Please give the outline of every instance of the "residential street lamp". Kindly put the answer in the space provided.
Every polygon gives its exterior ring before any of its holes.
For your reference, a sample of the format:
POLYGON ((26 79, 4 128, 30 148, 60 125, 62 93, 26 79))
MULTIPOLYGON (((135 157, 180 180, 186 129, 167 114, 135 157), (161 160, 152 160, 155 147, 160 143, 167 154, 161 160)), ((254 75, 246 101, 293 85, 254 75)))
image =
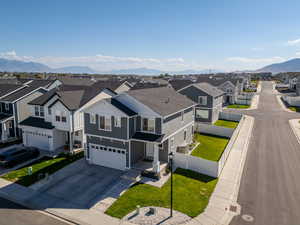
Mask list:
POLYGON ((169 155, 170 166, 171 174, 171 189, 170 198, 171 196, 170 201, 170 217, 174 216, 173 215, 173 152, 170 152, 169 155))

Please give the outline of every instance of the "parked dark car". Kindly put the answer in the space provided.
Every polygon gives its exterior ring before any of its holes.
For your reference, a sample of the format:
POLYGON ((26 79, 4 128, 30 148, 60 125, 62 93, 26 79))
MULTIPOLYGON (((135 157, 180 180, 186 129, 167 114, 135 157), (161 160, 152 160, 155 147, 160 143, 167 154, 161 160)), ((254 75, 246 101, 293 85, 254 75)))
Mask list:
POLYGON ((29 147, 21 147, 17 148, 14 148, 6 151, 0 154, 0 166, 7 167, 12 167, 16 165, 24 162, 31 159, 38 157, 39 155, 40 154, 38 149, 37 148, 29 147))

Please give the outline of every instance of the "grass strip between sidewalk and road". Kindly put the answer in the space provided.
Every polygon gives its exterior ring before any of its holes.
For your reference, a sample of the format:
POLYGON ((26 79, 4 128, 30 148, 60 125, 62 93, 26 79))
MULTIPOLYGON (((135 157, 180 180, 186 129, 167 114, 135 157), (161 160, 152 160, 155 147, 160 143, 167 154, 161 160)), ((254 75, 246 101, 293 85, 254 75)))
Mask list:
MULTIPOLYGON (((209 199, 214 189, 217 182, 217 178, 215 178, 197 173, 193 171, 180 168, 177 168, 173 176, 173 205, 174 209, 191 217, 195 217, 204 211, 209 201, 209 199)), ((170 206, 170 178, 161 188, 155 187, 151 185, 138 183, 135 184, 122 195, 109 207, 105 213, 113 217, 122 218, 134 210, 135 210, 138 205, 141 207, 153 206, 169 208, 170 206)))
POLYGON ((84 153, 82 152, 72 155, 70 155, 62 154, 55 158, 45 157, 42 158, 20 169, 12 171, 0 177, 2 178, 15 183, 25 186, 29 186, 44 178, 44 176, 46 173, 50 175, 70 164, 84 157, 84 153), (28 168, 32 166, 32 173, 30 176, 28 173, 28 168))

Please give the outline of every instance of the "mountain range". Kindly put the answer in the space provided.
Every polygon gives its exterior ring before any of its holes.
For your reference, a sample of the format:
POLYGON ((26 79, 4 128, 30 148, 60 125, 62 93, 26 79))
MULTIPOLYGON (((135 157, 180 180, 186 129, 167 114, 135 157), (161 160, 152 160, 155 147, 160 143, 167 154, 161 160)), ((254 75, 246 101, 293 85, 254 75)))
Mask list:
POLYGON ((256 72, 269 72, 273 73, 288 72, 300 72, 300 58, 295 58, 281 63, 277 63, 266 66, 260 69, 255 71, 256 72))
POLYGON ((194 70, 172 71, 165 71, 143 67, 141 68, 126 69, 114 70, 106 71, 102 72, 94 70, 89 67, 85 66, 72 66, 57 68, 52 68, 46 65, 40 63, 34 62, 25 62, 23 61, 0 58, 0 71, 11 72, 37 72, 60 73, 77 73, 82 74, 86 73, 89 74, 117 74, 124 75, 128 74, 151 75, 157 75, 166 73, 173 74, 196 74, 213 73, 222 72, 217 70, 194 70))
MULTIPOLYGON (((38 72, 61 73, 74 73, 85 74, 83 73, 92 74, 117 74, 124 75, 128 74, 149 75, 157 75, 166 73, 173 74, 197 74, 214 73, 223 72, 218 70, 193 70, 171 71, 164 71, 155 69, 147 68, 141 67, 143 68, 123 69, 117 70, 113 70, 102 72, 94 70, 87 66, 72 66, 57 68, 52 68, 44 64, 39 63, 35 62, 25 62, 23 61, 0 58, 0 71, 13 72, 38 72)), ((284 62, 268 65, 260 69, 253 71, 246 71, 249 72, 269 72, 273 73, 286 72, 300 72, 300 58, 296 58, 284 62)))

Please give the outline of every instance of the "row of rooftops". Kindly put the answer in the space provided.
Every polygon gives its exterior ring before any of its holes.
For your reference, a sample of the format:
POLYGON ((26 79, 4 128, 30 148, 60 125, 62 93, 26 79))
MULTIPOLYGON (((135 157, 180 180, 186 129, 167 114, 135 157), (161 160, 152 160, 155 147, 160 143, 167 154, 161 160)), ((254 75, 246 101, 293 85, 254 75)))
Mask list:
MULTIPOLYGON (((30 102, 31 105, 44 105, 55 95, 70 111, 74 111, 80 108, 105 89, 116 95, 115 90, 125 82, 131 89, 126 93, 144 104, 163 116, 168 115, 181 109, 187 108, 195 104, 185 96, 181 95, 177 91, 190 85, 192 85, 202 90, 213 97, 221 96, 225 93, 216 87, 229 80, 235 85, 240 80, 236 79, 219 79, 202 76, 195 81, 184 79, 173 79, 168 81, 168 83, 162 82, 158 83, 152 82, 136 81, 134 85, 125 80, 119 80, 115 79, 94 81, 90 83, 86 82, 81 82, 86 79, 66 78, 68 81, 64 83, 60 80, 63 84, 44 93, 44 94, 30 102)), ((0 79, 0 100, 12 102, 17 99, 39 88, 46 88, 56 80, 40 80, 18 79, 0 79)), ((113 98, 111 103, 129 115, 134 115, 135 113, 120 102, 113 98)))

